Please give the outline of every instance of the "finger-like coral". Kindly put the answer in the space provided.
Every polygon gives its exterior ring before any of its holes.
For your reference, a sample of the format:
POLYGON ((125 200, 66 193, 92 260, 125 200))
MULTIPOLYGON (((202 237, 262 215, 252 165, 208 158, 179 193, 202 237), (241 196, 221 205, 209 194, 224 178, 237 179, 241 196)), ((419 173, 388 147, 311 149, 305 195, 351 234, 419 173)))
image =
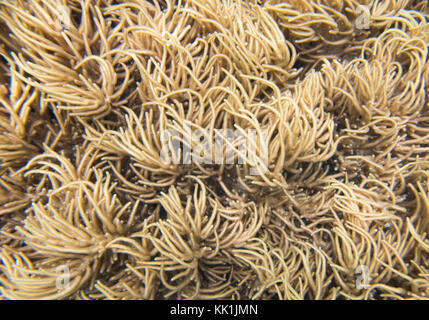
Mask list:
POLYGON ((429 254, 429 115, 428 4, 409 0, 370 1, 184 0, 180 1, 112 0, 18 0, 0 3, 0 299, 427 299, 429 294, 428 262, 429 254))

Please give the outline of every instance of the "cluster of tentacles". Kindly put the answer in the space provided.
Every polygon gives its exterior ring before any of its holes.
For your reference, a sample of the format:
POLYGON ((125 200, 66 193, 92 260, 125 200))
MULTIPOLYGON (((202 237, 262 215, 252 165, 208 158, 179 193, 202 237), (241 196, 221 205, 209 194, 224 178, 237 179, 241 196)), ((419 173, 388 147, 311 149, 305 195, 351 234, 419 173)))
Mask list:
POLYGON ((1 0, 0 6, 0 299, 429 299, 429 112, 428 99, 429 63, 429 11, 424 1, 396 0, 311 0, 268 1, 212 0, 152 1, 139 0, 1 0), (218 129, 242 133, 223 143, 232 151, 232 159, 187 159, 185 153, 170 154, 174 161, 164 161, 162 151, 166 144, 197 149, 201 137, 193 137, 194 131, 205 132, 204 141, 215 142, 218 129), (241 146, 252 142, 257 153, 250 157, 241 146), (173 141, 168 133, 183 132, 173 141))

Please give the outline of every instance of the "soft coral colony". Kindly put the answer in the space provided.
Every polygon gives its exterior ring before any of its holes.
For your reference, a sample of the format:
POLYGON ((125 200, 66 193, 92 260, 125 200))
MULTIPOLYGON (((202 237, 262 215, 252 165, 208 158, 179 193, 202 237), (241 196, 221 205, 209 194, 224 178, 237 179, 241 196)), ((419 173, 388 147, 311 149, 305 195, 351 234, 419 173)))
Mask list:
POLYGON ((0 2, 0 299, 429 299, 429 161, 428 62, 429 12, 425 1, 395 0, 298 1, 184 0, 180 1, 110 0, 18 0, 0 2), (208 139, 215 139, 216 129, 233 129, 245 133, 253 130, 260 139, 265 131, 267 162, 260 174, 249 174, 255 163, 240 151, 241 139, 230 141, 235 163, 162 162, 163 135, 186 125, 208 133, 208 139), (59 269, 68 271, 68 285, 58 286, 59 269), (365 13, 364 27, 357 24, 365 13), (360 283, 364 271, 366 284, 360 283))

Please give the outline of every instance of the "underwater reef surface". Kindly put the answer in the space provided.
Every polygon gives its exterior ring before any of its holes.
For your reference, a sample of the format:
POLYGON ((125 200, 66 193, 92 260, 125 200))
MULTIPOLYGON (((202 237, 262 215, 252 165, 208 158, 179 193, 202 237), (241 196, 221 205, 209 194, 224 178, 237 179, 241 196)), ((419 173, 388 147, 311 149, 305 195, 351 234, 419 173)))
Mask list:
POLYGON ((0 2, 0 299, 429 299, 429 115, 428 100, 429 62, 428 58, 429 12, 427 1, 395 0, 298 0, 280 1, 208 0, 156 1, 134 0, 6 0, 0 2))

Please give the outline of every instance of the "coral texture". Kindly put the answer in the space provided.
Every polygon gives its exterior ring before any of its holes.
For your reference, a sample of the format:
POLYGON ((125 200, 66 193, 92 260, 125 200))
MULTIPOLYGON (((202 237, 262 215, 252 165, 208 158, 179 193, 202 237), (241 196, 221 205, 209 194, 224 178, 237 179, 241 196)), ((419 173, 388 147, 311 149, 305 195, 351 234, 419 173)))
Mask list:
POLYGON ((135 0, 1 0, 0 4, 0 299, 429 299, 429 11, 426 1, 396 0, 293 0, 283 1, 205 0, 157 1, 135 0), (219 132, 233 132, 232 137, 219 136, 219 132))

